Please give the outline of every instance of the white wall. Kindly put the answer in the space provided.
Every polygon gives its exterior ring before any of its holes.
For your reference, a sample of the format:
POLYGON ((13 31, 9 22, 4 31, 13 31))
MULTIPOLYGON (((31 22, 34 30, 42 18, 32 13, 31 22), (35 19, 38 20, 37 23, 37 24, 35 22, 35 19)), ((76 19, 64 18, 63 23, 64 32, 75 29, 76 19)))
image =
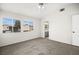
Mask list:
POLYGON ((15 43, 28 40, 35 38, 41 37, 40 36, 40 20, 32 18, 29 18, 29 17, 16 14, 9 12, 7 12, 3 11, 3 13, 1 10, 0 14, 0 18, 4 17, 5 16, 12 16, 14 18, 19 19, 17 20, 22 19, 20 20, 25 19, 32 19, 33 21, 34 30, 30 32, 26 32, 12 33, 0 33, 0 46, 3 46, 15 43))
MULTIPOLYGON (((41 20, 41 36, 44 37, 44 33, 43 22, 45 21, 49 21, 49 39, 52 40, 53 40, 65 43, 71 44, 72 38, 72 18, 71 20, 72 16, 72 15, 77 14, 79 13, 79 6, 75 5, 71 5, 69 6, 65 6, 65 11, 61 12, 59 12, 59 9, 55 10, 55 12, 51 12, 51 14, 47 17, 41 20)), ((0 46, 3 46, 15 43, 23 41, 28 40, 35 38, 40 37, 40 20, 34 18, 30 18, 33 20, 34 26, 34 30, 30 32, 26 32, 14 33, 4 33, 6 34, 0 33, 0 46)), ((8 12, 0 12, 0 17, 2 17, 8 15, 9 15, 17 19, 24 19, 29 18, 29 17, 16 14, 8 12)))
MULTIPOLYGON (((52 40, 53 40, 65 43, 70 44, 71 44, 72 40, 72 15, 77 14, 79 13, 79 6, 75 5, 71 4, 73 5, 67 6, 64 7, 66 9, 64 10, 66 11, 60 12, 58 8, 55 12, 51 12, 51 15, 48 17, 47 17, 40 22, 42 22, 41 27, 43 24, 43 22, 48 20, 49 22, 49 39, 52 40)), ((44 29, 43 26, 41 32, 42 30, 41 35, 42 36, 44 37, 44 29)), ((61 8, 60 7, 60 9, 61 9, 61 8)), ((62 7, 62 8, 63 8, 63 7, 62 7)))

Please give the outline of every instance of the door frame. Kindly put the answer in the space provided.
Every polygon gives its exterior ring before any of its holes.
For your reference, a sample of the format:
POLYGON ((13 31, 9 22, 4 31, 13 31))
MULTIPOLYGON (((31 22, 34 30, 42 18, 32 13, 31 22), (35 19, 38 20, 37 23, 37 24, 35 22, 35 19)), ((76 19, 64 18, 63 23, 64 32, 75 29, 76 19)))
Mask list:
MULTIPOLYGON (((49 21, 43 21, 43 37, 46 38, 45 35, 45 22, 48 22, 48 36, 49 34, 49 21)), ((48 37, 49 39, 49 36, 48 37)))

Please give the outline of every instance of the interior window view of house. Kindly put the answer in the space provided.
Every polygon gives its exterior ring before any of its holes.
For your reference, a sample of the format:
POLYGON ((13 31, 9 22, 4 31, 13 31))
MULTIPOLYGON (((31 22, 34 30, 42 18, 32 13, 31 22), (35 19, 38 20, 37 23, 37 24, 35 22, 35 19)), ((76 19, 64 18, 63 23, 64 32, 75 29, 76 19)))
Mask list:
POLYGON ((79 3, 0 3, 0 55, 79 55, 79 3))

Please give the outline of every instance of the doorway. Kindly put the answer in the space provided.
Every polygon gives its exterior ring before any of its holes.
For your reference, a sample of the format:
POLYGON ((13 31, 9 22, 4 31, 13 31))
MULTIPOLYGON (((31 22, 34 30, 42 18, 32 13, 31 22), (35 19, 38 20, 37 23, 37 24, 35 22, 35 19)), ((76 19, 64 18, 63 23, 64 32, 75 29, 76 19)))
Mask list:
POLYGON ((49 23, 50 22, 46 21, 44 23, 44 36, 45 38, 49 38, 49 23))

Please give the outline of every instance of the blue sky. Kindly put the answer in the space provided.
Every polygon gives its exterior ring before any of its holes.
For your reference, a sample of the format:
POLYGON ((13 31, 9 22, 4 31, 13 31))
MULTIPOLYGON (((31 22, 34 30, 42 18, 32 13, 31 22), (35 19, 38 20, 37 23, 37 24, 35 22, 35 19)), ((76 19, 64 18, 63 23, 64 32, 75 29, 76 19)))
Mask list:
POLYGON ((16 20, 14 20, 11 18, 3 18, 3 24, 8 25, 12 25, 10 26, 14 25, 16 20))
MULTIPOLYGON (((11 26, 14 25, 16 20, 11 18, 5 17, 7 18, 3 18, 3 24, 11 26)), ((23 22, 23 24, 33 25, 33 21, 29 19, 25 19, 23 22)))
POLYGON ((0 26, 2 22, 1 21, 0 19, 0 26))
POLYGON ((24 24, 33 25, 33 21, 28 19, 27 21, 27 19, 23 21, 24 24))

